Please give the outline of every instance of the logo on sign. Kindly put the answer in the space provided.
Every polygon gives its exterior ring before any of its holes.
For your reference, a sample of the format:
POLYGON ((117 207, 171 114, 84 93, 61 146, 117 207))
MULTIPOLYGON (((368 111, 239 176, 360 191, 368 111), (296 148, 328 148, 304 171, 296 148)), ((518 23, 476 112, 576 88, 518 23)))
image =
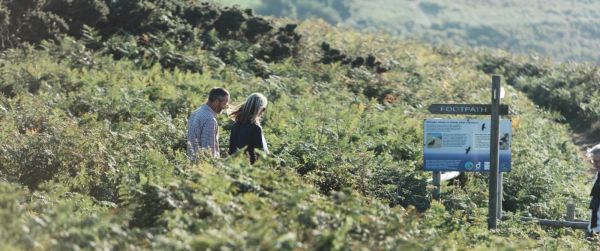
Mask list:
POLYGON ((469 170, 473 168, 474 164, 473 166, 473 162, 469 161, 465 162, 465 163, 464 167, 469 170))

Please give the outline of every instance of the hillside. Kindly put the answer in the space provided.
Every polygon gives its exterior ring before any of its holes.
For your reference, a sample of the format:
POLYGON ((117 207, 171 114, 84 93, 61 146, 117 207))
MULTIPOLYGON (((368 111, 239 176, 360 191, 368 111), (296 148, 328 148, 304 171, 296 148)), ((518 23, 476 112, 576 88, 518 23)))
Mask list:
MULTIPOLYGON (((10 34, 0 55, 0 245, 7 250, 164 250, 398 250, 566 250, 585 250, 598 246, 598 239, 585 240, 583 231, 546 228, 512 219, 500 223, 497 231, 487 231, 487 174, 468 173, 462 184, 445 186, 440 203, 431 200, 430 173, 422 172, 422 121, 433 116, 426 109, 430 103, 484 103, 490 99, 490 73, 502 73, 513 122, 513 171, 505 175, 505 214, 563 219, 567 200, 577 203, 576 218, 587 219, 589 167, 569 136, 569 121, 580 121, 586 131, 593 127, 599 112, 597 89, 576 89, 598 85, 598 68, 583 64, 563 65, 496 52, 430 46, 385 34, 370 34, 347 28, 335 28, 321 21, 305 21, 296 26, 288 20, 260 17, 250 11, 185 1, 95 1, 94 13, 100 13, 95 22, 77 23, 76 7, 59 14, 47 6, 35 5, 20 9, 0 2, 1 9, 8 13, 10 34), (242 155, 190 162, 185 155, 186 122, 190 112, 205 101, 208 89, 221 85, 230 91, 235 104, 254 91, 266 94, 270 104, 262 124, 273 155, 261 157, 256 165, 250 165, 242 155), (44 37, 30 37, 26 27, 58 24, 47 20, 62 20, 65 26, 44 37), (545 95, 547 88, 561 90, 558 95, 545 95), (41 24, 24 22, 41 16, 41 24), (10 15, 21 10, 25 15, 10 15)), ((220 115, 221 146, 228 146, 230 120, 220 115)))
POLYGON ((482 47, 508 50, 514 53, 527 54, 533 53, 565 62, 570 60, 591 62, 596 64, 600 63, 600 45, 596 42, 600 37, 600 14, 596 10, 600 8, 600 2, 583 0, 519 1, 515 0, 485 1, 460 0, 456 1, 428 0, 375 0, 331 1, 317 0, 307 1, 285 0, 262 0, 252 1, 224 0, 228 3, 257 8, 258 13, 303 19, 311 17, 322 18, 333 24, 342 24, 370 31, 382 30, 406 38, 436 44, 448 44, 457 46, 482 47), (334 5, 344 3, 344 9, 334 5))

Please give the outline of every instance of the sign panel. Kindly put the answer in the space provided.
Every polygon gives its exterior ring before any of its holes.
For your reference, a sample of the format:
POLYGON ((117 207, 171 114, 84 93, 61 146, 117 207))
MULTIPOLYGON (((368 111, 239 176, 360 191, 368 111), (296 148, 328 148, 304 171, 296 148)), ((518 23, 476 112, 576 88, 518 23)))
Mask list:
MULTIPOLYGON (((491 138, 490 125, 490 120, 474 119, 426 119, 424 122, 424 171, 463 171, 488 172, 490 169, 490 142, 491 138)), ((511 170, 511 156, 512 124, 510 120, 500 119, 499 160, 499 168, 501 172, 507 172, 511 170)))
MULTIPOLYGON (((460 114, 481 115, 491 115, 491 104, 433 104, 428 107, 429 112, 433 114, 460 114)), ((508 115, 508 105, 500 105, 500 115, 508 115)))

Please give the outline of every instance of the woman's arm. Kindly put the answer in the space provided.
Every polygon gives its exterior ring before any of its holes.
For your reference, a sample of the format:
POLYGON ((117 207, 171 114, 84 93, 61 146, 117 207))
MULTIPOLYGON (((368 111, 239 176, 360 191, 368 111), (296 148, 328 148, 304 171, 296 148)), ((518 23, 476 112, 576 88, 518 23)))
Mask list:
POLYGON ((250 158, 251 163, 254 163, 256 160, 256 156, 255 149, 259 149, 264 150, 263 138, 262 129, 259 125, 253 125, 251 136, 248 148, 249 152, 250 158))

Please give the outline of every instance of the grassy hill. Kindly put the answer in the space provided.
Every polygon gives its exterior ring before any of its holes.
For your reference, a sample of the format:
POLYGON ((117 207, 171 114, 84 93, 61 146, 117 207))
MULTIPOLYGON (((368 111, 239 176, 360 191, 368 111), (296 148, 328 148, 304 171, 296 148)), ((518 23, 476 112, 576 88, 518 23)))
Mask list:
MULTIPOLYGON (((366 34, 353 29, 335 28, 321 21, 309 21, 290 27, 287 20, 267 19, 272 31, 254 36, 248 30, 250 20, 261 24, 261 17, 245 15, 243 25, 234 30, 228 25, 219 26, 218 18, 194 19, 213 10, 233 15, 225 9, 175 1, 162 3, 162 8, 143 8, 155 1, 140 1, 134 6, 109 6, 105 21, 81 29, 81 36, 59 34, 37 43, 24 43, 3 50, 0 55, 0 216, 0 245, 8 250, 140 249, 211 250, 219 249, 284 250, 306 249, 331 250, 454 250, 589 249, 597 246, 597 240, 585 240, 583 232, 542 227, 513 220, 501 222, 497 231, 487 231, 487 175, 469 172, 462 184, 445 186, 440 203, 431 200, 430 174, 422 171, 422 120, 431 116, 426 109, 430 103, 481 103, 490 100, 490 73, 501 73, 505 78, 507 94, 503 102, 510 105, 513 124, 513 171, 505 175, 504 206, 508 215, 524 215, 554 219, 562 219, 567 200, 577 204, 577 218, 587 219, 588 166, 569 136, 568 121, 597 116, 594 104, 600 96, 567 86, 594 86, 598 77, 597 68, 582 64, 560 65, 493 52, 430 46, 383 34, 366 34), (191 162, 185 156, 185 129, 190 112, 205 101, 207 91, 214 86, 223 86, 230 90, 234 104, 252 92, 263 92, 271 101, 263 124, 272 155, 263 157, 252 167, 242 155, 191 162), (106 24, 119 17, 115 12, 140 14, 141 21, 116 32, 106 24), (570 118, 567 111, 547 109, 533 102, 546 97, 549 108, 559 100, 572 109, 589 108, 570 118), (547 83, 561 84, 561 96, 542 95, 547 83), (370 56, 378 63, 377 67, 353 62, 370 56), (582 97, 580 102, 567 103, 567 97, 582 97), (333 49, 345 55, 337 62, 333 49)), ((230 121, 221 115, 221 146, 228 145, 230 121)), ((26 33, 15 28, 15 36, 26 33)))
POLYGON ((230 0, 226 2, 257 8, 260 13, 298 18, 319 17, 334 23, 344 24, 371 31, 383 30, 406 38, 436 44, 446 44, 472 47, 477 46, 507 50, 514 53, 529 54, 534 53, 565 62, 569 60, 593 62, 598 65, 600 58, 600 47, 596 41, 600 38, 600 14, 596 11, 600 6, 599 2, 582 0, 556 1, 517 1, 513 0, 491 1, 483 1, 461 0, 457 1, 423 0, 412 1, 404 0, 346 1, 347 7, 351 14, 344 18, 337 18, 339 15, 335 8, 330 5, 333 1, 316 0, 312 1, 278 0, 246 1, 230 0))

